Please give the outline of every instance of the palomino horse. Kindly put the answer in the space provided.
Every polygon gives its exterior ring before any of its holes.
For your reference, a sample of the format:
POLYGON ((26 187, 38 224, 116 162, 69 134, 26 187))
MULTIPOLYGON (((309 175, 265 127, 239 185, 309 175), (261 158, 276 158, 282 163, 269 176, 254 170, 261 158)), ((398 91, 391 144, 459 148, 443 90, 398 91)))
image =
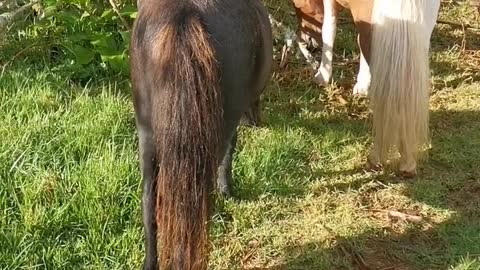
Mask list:
MULTIPOLYGON (((304 40, 308 33, 314 31, 322 34, 323 50, 322 63, 316 76, 324 83, 331 75, 332 50, 338 12, 342 7, 350 9, 359 35, 359 43, 362 55, 358 86, 362 81, 363 69, 366 77, 368 67, 371 78, 369 93, 370 103, 373 114, 373 127, 374 143, 368 159, 367 166, 373 169, 377 169, 390 158, 393 151, 398 150, 400 154, 398 169, 401 176, 408 177, 415 177, 418 156, 422 149, 429 141, 428 127, 429 119, 428 103, 429 99, 429 70, 428 57, 431 35, 437 19, 441 0, 301 0, 293 0, 296 7, 304 40)), ((366 90, 366 84, 356 89, 366 90)))
POLYGON ((258 102, 261 91, 269 79, 273 52, 271 30, 267 13, 259 0, 142 0, 132 33, 131 50, 131 74, 134 96, 134 105, 139 141, 141 168, 143 180, 142 210, 146 241, 145 269, 203 270, 207 268, 209 200, 215 176, 223 193, 228 194, 231 175, 231 165, 236 136, 236 128, 242 115, 258 102))

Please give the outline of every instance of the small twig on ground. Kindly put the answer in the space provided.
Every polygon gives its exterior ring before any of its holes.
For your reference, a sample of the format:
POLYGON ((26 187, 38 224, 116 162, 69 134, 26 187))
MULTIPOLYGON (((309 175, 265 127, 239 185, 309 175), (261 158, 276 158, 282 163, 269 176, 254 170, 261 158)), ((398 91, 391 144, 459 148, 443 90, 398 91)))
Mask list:
POLYGON ((127 30, 131 30, 131 28, 127 21, 126 20, 121 14, 116 3, 115 4, 115 0, 109 0, 109 2, 111 6, 114 11, 119 17, 122 22, 126 28, 127 30))
POLYGON ((257 250, 260 245, 260 241, 254 240, 253 240, 249 242, 249 246, 251 247, 247 254, 244 255, 242 259, 242 264, 246 264, 254 254, 256 250, 257 250))
POLYGON ((381 212, 386 213, 389 218, 393 218, 400 219, 414 223, 420 223, 424 221, 423 217, 419 216, 411 215, 394 210, 388 210, 376 209, 372 209, 372 211, 377 212, 381 212))
POLYGON ((346 257, 347 256, 351 257, 352 260, 355 265, 358 266, 358 269, 363 270, 371 270, 371 269, 367 264, 362 256, 356 252, 351 248, 350 248, 347 250, 344 246, 340 246, 340 248, 346 257))
POLYGON ((282 47, 282 51, 281 58, 279 66, 280 68, 284 68, 287 63, 287 57, 289 49, 287 45, 285 45, 282 47))
POLYGON ((419 223, 423 221, 423 218, 420 216, 416 216, 403 213, 398 211, 391 210, 387 211, 388 218, 397 218, 405 220, 411 222, 415 223, 419 223))
POLYGON ((480 30, 480 28, 476 27, 473 26, 469 24, 465 24, 454 22, 447 21, 443 20, 437 20, 437 23, 442 24, 444 24, 452 26, 457 28, 468 29, 480 30))

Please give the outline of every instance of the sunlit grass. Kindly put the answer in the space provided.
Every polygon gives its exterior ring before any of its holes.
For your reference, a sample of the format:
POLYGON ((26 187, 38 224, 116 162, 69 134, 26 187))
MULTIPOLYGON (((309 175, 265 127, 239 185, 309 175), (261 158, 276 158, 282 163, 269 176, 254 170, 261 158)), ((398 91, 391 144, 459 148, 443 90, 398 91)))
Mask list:
MULTIPOLYGON (((359 269, 362 261, 372 269, 449 269, 462 270, 479 269, 480 239, 480 69, 480 34, 472 30, 465 31, 446 25, 439 25, 434 33, 431 59, 433 92, 431 100, 431 122, 433 146, 428 159, 421 166, 418 179, 404 182, 388 174, 369 174, 361 170, 370 142, 366 101, 352 98, 350 92, 357 65, 340 65, 341 60, 354 60, 358 54, 351 26, 342 25, 336 44, 334 84, 326 88, 319 88, 310 81, 311 74, 301 60, 292 55, 286 68, 277 71, 263 97, 263 125, 257 128, 241 127, 234 167, 235 198, 217 202, 212 223, 212 248, 210 269, 359 269), (389 209, 423 218, 420 223, 410 223, 388 217, 389 209)), ((57 73, 46 67, 28 67, 18 61, 5 70, 0 82, 0 269, 139 269, 144 252, 140 210, 140 178, 133 112, 128 84, 107 78, 92 78, 90 83, 80 85, 69 80, 68 74, 57 73)), ((441 19, 479 24, 465 4, 444 4, 441 19)), ((295 23, 288 0, 278 2, 267 1, 272 13, 293 28, 295 23)))

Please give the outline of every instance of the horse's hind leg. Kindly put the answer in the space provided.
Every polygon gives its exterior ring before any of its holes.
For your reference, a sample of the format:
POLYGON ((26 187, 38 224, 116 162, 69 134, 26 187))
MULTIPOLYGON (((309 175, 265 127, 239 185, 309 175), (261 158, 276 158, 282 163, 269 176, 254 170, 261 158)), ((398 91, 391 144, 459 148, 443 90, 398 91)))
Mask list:
POLYGON ((219 193, 226 197, 231 197, 231 186, 233 181, 232 172, 232 165, 233 157, 235 150, 237 138, 237 132, 235 131, 229 143, 228 143, 226 151, 221 164, 218 169, 217 185, 219 193))
POLYGON ((158 268, 157 263, 157 249, 155 209, 156 205, 156 187, 155 182, 156 173, 155 146, 153 138, 153 130, 150 123, 151 112, 149 103, 147 100, 146 91, 137 91, 144 88, 138 88, 135 95, 135 99, 134 103, 136 116, 136 122, 139 140, 139 149, 140 163, 143 182, 142 183, 142 214, 145 238, 145 253, 144 270, 155 270, 158 268))
POLYGON ((374 144, 367 158, 366 167, 365 169, 369 171, 376 172, 380 171, 383 169, 382 165, 380 161, 380 154, 378 153, 378 149, 375 144, 374 144))
POLYGON ((144 270, 152 270, 157 269, 156 225, 155 218, 156 195, 155 174, 155 152, 152 136, 152 132, 138 124, 139 137, 140 159, 143 178, 142 189, 142 213, 145 237, 145 243, 146 255, 144 263, 144 270))
POLYGON ((256 101, 252 103, 251 107, 249 109, 242 117, 240 121, 241 124, 246 125, 258 127, 260 125, 261 121, 260 98, 256 100, 256 101))
MULTIPOLYGON (((218 172, 217 185, 219 193, 226 197, 231 197, 232 184, 233 180, 232 171, 232 164, 233 158, 235 151, 237 139, 237 131, 234 132, 227 146, 226 151, 221 164, 219 167, 218 172)), ((240 120, 241 124, 255 126, 259 125, 261 121, 260 116, 261 111, 260 106, 260 97, 254 102, 253 102, 248 111, 242 116, 240 120)))
POLYGON ((416 159, 414 154, 409 148, 408 150, 408 146, 402 139, 402 142, 399 148, 400 155, 401 155, 399 163, 398 173, 400 177, 405 178, 414 178, 417 174, 416 165, 417 167, 416 159))

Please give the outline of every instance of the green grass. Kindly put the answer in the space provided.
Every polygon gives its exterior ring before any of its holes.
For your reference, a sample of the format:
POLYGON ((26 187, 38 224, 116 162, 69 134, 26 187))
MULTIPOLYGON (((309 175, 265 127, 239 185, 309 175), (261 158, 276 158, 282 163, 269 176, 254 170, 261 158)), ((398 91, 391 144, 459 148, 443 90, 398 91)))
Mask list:
MULTIPOLYGON (((479 270, 480 264, 480 32, 439 25, 434 32, 431 57, 433 90, 431 101, 431 122, 433 145, 428 158, 421 166, 419 178, 411 181, 402 181, 388 174, 369 174, 361 170, 370 142, 366 102, 350 96, 357 65, 349 65, 357 56, 353 28, 342 24, 336 46, 335 82, 324 90, 309 82, 311 74, 302 61, 291 55, 287 67, 276 72, 263 98, 264 125, 259 128, 240 128, 239 146, 234 166, 236 198, 217 202, 212 224, 211 269, 362 269, 363 261, 372 269, 436 269, 479 270), (419 224, 389 218, 385 210, 396 210, 424 218, 419 224)), ((127 78, 92 78, 90 83, 80 85, 70 79, 72 74, 59 72, 55 67, 30 58, 27 66, 20 57, 8 67, 0 78, 0 269, 138 269, 142 263, 143 243, 140 208, 140 178, 132 103, 127 78)), ((451 2, 443 5, 441 19, 478 25, 478 17, 464 4, 451 2)), ((294 19, 287 1, 283 0, 270 10, 280 20, 293 27, 294 19)))

